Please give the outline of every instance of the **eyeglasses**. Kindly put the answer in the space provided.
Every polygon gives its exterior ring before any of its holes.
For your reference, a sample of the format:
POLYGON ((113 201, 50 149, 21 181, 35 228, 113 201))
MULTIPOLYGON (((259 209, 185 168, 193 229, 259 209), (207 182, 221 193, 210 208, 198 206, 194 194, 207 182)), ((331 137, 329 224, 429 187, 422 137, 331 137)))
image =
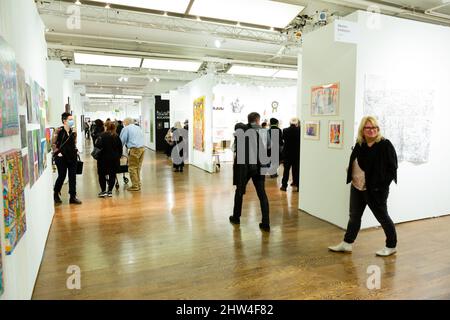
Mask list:
POLYGON ((377 130, 380 128, 376 127, 364 127, 364 130, 377 130))

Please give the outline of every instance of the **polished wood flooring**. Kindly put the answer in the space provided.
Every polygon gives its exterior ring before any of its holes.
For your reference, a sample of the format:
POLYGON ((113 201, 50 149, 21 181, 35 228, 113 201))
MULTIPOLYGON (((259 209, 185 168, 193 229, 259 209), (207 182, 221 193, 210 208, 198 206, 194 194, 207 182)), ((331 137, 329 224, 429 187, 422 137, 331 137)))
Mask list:
MULTIPOLYGON (((270 234, 261 232, 258 227, 260 219, 259 203, 252 184, 244 199, 243 215, 240 227, 234 227, 227 220, 232 211, 234 191, 231 166, 223 166, 220 173, 210 174, 191 166, 186 167, 184 173, 172 173, 170 162, 164 156, 147 150, 143 168, 142 192, 132 193, 124 190, 124 182, 120 179, 120 190, 114 193, 114 198, 99 199, 95 162, 86 157, 84 176, 78 178, 78 195, 83 202, 81 206, 68 205, 66 196, 65 203, 57 207, 34 292, 33 299, 450 299, 450 216, 397 225, 399 254, 386 258, 375 257, 374 252, 384 246, 384 234, 381 228, 361 231, 352 254, 338 254, 329 252, 326 247, 337 242, 343 238, 343 230, 297 210, 298 195, 289 188, 287 194, 278 190, 279 180, 268 179, 266 185, 270 203, 272 229, 270 234), (81 290, 66 289, 67 269, 70 264, 81 268, 81 290), (366 285, 369 275, 367 270, 372 264, 381 268, 381 289, 369 290, 366 285)), ((66 184, 62 192, 68 192, 66 184)))

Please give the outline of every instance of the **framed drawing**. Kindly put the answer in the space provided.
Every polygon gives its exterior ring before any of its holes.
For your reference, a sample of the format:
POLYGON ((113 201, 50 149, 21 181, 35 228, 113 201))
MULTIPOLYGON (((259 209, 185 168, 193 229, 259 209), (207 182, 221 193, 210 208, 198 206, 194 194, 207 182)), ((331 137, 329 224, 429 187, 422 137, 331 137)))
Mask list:
POLYGON ((304 138, 310 140, 320 140, 320 121, 306 121, 304 127, 305 127, 304 138))
POLYGON ((193 138, 194 144, 193 149, 203 152, 205 151, 204 135, 205 129, 205 95, 195 100, 193 106, 194 111, 193 122, 193 138))
POLYGON ((343 121, 341 120, 333 120, 329 122, 328 147, 332 148, 338 148, 338 149, 343 147, 343 121))
POLYGON ((312 87, 311 94, 311 116, 337 116, 339 113, 339 105, 340 87, 340 83, 333 83, 331 84, 316 86, 312 87))

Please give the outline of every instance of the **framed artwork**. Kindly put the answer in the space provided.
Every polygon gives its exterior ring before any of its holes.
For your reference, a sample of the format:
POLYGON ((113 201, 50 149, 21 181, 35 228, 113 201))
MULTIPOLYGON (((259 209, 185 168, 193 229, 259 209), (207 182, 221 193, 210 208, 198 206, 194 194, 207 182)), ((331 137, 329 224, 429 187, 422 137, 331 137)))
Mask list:
POLYGON ((22 149, 27 147, 27 134, 26 121, 26 117, 25 115, 21 115, 19 116, 20 120, 20 131, 21 143, 21 147, 22 149))
POLYGON ((331 84, 316 86, 312 87, 311 92, 311 116, 335 116, 339 114, 339 107, 340 83, 333 83, 331 84))
POLYGON ((26 103, 26 97, 25 78, 25 73, 21 66, 18 64, 16 65, 17 69, 17 77, 18 97, 18 102, 20 106, 24 106, 26 103))
POLYGON ((154 120, 152 116, 150 119, 150 142, 153 143, 154 141, 154 120))
POLYGON ((29 174, 29 163, 28 154, 24 154, 22 158, 22 164, 23 168, 22 169, 23 179, 23 183, 24 187, 29 184, 30 177, 29 174))
POLYGON ((306 121, 304 126, 305 130, 304 134, 304 138, 310 140, 320 140, 320 121, 306 121))
POLYGON ((194 144, 193 149, 204 152, 205 148, 204 141, 205 119, 204 115, 205 113, 205 95, 193 101, 195 102, 193 106, 194 110, 193 125, 193 140, 194 144))
POLYGON ((31 92, 31 88, 29 84, 26 84, 25 87, 26 95, 26 99, 27 115, 28 123, 33 123, 37 121, 33 121, 33 105, 31 92))
POLYGON ((5 251, 7 255, 11 255, 14 249, 24 234, 26 229, 24 185, 22 167, 22 156, 20 150, 12 150, 0 155, 2 182, 3 206, 3 210, 5 234, 5 251))
POLYGON ((34 156, 35 156, 34 152, 33 135, 33 131, 28 131, 27 133, 28 147, 28 155, 29 167, 28 165, 29 172, 30 188, 33 186, 36 180, 35 175, 35 160, 34 156))
POLYGON ((0 137, 16 135, 19 133, 19 127, 18 106, 17 87, 16 64, 14 51, 0 35, 0 137))
POLYGON ((47 153, 51 152, 51 139, 52 135, 51 128, 46 128, 45 130, 45 134, 47 149, 47 153))
POLYGON ((343 121, 341 120, 335 121, 337 120, 331 120, 333 121, 329 121, 329 129, 328 142, 328 146, 331 148, 338 148, 338 149, 343 147, 343 121))

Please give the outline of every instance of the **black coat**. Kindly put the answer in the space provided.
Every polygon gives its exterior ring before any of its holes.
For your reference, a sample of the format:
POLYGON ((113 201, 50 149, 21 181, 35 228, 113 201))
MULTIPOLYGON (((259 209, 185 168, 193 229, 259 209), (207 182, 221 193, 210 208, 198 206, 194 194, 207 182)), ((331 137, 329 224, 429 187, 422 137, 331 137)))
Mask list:
POLYGON ((98 167, 104 169, 118 169, 120 165, 120 159, 122 155, 123 148, 121 140, 118 135, 112 135, 108 132, 103 132, 105 133, 100 134, 98 138, 95 143, 95 146, 101 149, 100 155, 97 161, 98 167))
POLYGON ((283 134, 284 146, 282 154, 284 160, 288 160, 298 162, 300 157, 300 127, 293 125, 289 126, 291 127, 283 129, 283 134))
POLYGON ((52 144, 53 152, 54 157, 58 156, 58 154, 62 154, 63 158, 66 162, 73 163, 77 161, 77 155, 78 151, 76 145, 76 140, 77 134, 71 128, 68 134, 66 130, 62 126, 55 130, 54 140, 52 144))
MULTIPOLYGON (((376 143, 372 146, 373 150, 371 162, 372 163, 371 168, 365 171, 366 186, 367 190, 387 190, 392 181, 397 182, 397 172, 398 166, 397 155, 394 147, 390 141, 386 139, 382 139, 380 142, 376 143)), ((354 160, 360 156, 363 148, 368 146, 364 142, 362 146, 356 143, 351 154, 347 174, 347 184, 352 181, 352 169, 354 160)))

